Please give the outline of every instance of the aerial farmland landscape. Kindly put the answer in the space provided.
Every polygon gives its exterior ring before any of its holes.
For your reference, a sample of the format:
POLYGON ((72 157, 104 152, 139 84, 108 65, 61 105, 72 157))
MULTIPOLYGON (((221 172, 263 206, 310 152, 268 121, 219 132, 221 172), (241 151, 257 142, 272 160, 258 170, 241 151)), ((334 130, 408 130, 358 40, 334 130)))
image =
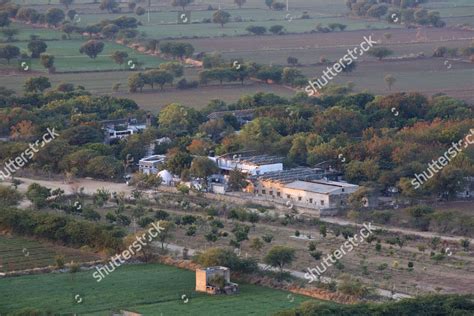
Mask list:
POLYGON ((339 316, 474 315, 474 45, 474 2, 470 0, 0 0, 0 316, 87 315, 212 315, 339 316))

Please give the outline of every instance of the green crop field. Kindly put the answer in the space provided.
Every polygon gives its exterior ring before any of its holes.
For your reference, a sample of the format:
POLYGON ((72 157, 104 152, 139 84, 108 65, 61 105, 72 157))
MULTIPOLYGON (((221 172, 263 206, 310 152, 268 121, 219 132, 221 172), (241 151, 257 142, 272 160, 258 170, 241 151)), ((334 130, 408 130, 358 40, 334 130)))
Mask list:
MULTIPOLYGON (((96 59, 92 59, 85 55, 81 55, 79 51, 80 47, 87 40, 77 36, 70 40, 51 40, 45 41, 48 46, 46 53, 49 53, 55 56, 55 67, 58 72, 85 71, 108 70, 118 70, 128 68, 126 64, 120 66, 113 61, 110 56, 116 50, 125 51, 129 54, 129 58, 144 64, 145 67, 156 67, 164 61, 158 57, 139 53, 132 49, 114 42, 109 41, 105 41, 104 49, 96 59)), ((40 35, 41 38, 59 38, 61 33, 57 31, 51 30, 42 33, 37 31, 44 31, 46 30, 29 28, 22 26, 20 35, 24 36, 32 34, 40 35)), ((45 72, 47 71, 40 63, 39 59, 33 59, 31 66, 31 70, 45 72)), ((20 48, 23 52, 28 53, 27 47, 28 43, 26 41, 10 43, 20 48)), ((13 61, 9 66, 5 60, 0 60, 0 69, 5 68, 16 68, 18 64, 13 61)))
POLYGON ((71 261, 78 262, 97 260, 97 256, 81 252, 81 251, 69 248, 58 247, 40 243, 36 241, 18 237, 14 237, 0 236, 0 271, 4 272, 9 271, 26 269, 38 267, 44 267, 55 264, 55 257, 58 255, 63 255, 66 263, 71 261))
POLYGON ((147 315, 270 315, 279 310, 291 308, 310 298, 285 292, 247 284, 240 284, 240 294, 231 296, 211 296, 195 292, 195 272, 157 264, 147 265, 136 265, 122 266, 98 283, 92 276, 93 271, 85 271, 74 274, 69 273, 25 276, 3 279, 0 283, 0 313, 7 313, 25 308, 49 309, 57 313, 75 313, 93 315, 110 315, 110 311, 123 309, 135 311, 147 315), (186 295, 183 301, 182 296, 186 295))

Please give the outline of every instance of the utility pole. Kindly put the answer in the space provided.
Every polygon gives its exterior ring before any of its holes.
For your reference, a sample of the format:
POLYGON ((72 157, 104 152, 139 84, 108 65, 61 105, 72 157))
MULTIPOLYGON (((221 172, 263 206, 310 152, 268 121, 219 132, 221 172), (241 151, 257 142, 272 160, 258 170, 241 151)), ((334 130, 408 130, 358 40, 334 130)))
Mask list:
POLYGON ((289 0, 287 0, 286 3, 286 10, 288 13, 289 9, 289 0))

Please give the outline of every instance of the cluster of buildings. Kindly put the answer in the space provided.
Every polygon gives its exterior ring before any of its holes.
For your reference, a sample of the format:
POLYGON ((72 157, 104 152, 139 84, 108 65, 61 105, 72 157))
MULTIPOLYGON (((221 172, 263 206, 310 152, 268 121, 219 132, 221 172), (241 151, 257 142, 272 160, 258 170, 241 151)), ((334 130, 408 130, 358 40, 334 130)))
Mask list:
MULTIPOLYGON (((346 206, 349 195, 358 190, 359 186, 339 181, 341 176, 337 172, 316 168, 301 167, 290 169, 284 169, 283 164, 284 157, 269 155, 256 155, 252 153, 241 152, 208 158, 214 162, 221 172, 209 177, 207 185, 208 191, 219 194, 227 194, 228 188, 229 172, 237 170, 245 174, 248 184, 244 191, 257 197, 277 203, 313 209, 336 209, 346 206)), ((140 172, 159 175, 163 180, 164 185, 174 185, 179 182, 179 178, 163 168, 166 158, 162 155, 155 155, 139 160, 139 166, 140 172)))

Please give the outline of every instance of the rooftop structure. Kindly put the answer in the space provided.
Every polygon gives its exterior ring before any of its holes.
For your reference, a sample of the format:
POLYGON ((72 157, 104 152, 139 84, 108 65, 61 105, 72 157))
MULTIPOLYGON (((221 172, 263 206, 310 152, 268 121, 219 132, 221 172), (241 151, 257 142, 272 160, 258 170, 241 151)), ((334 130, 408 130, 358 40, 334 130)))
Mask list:
POLYGON ((347 183, 331 181, 302 181, 298 180, 293 182, 285 184, 285 188, 304 191, 315 193, 323 194, 327 194, 344 193, 350 191, 354 191, 359 187, 356 185, 347 183))
POLYGON ((238 293, 238 284, 230 282, 230 269, 226 267, 220 266, 216 266, 212 267, 208 267, 204 269, 196 269, 196 291, 203 292, 214 295, 219 294, 233 294, 238 293))
POLYGON ((158 174, 160 165, 165 163, 166 157, 165 155, 153 155, 139 160, 139 171, 146 174, 158 174))
POLYGON ((298 180, 315 180, 322 179, 326 174, 324 170, 319 168, 298 167, 296 168, 285 170, 270 172, 261 175, 249 177, 251 181, 261 180, 262 181, 272 181, 286 183, 292 182, 298 180))
POLYGON ((220 169, 226 171, 230 171, 236 169, 244 173, 251 175, 259 175, 275 171, 279 171, 283 170, 283 162, 284 158, 282 157, 270 155, 253 155, 246 153, 237 153, 233 154, 228 154, 217 157, 208 157, 215 162, 220 169))

